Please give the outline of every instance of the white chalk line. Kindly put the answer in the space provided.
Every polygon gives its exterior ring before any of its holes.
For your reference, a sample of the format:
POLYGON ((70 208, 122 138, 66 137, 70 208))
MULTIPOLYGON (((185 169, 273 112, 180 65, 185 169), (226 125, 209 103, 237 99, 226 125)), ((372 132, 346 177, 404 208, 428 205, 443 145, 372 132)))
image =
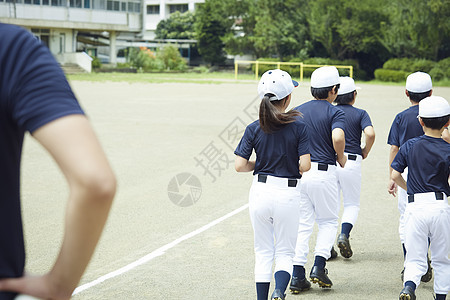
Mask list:
POLYGON ((146 263, 155 258, 159 256, 164 255, 166 251, 174 247, 180 243, 197 235, 203 232, 227 219, 235 215, 248 208, 248 204, 245 205, 215 220, 204 226, 175 240, 170 243, 163 246, 133 262, 115 271, 109 273, 100 277, 95 280, 77 287, 74 291, 72 295, 75 295, 79 293, 97 285, 105 281, 118 276, 146 263))

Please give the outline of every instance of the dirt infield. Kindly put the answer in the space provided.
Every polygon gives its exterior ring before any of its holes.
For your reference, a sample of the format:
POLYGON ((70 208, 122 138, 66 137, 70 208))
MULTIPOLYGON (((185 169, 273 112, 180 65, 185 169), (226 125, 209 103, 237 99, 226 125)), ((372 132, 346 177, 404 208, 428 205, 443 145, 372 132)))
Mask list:
MULTIPOLYGON (((74 299, 256 299, 253 278, 253 235, 246 205, 252 177, 250 173, 238 175, 234 170, 234 149, 246 124, 255 119, 257 82, 210 84, 175 83, 147 84, 73 81, 71 85, 93 124, 118 178, 119 188, 107 227, 91 263, 80 284, 87 288, 74 295, 74 299), (138 260, 150 253, 145 263, 132 265, 122 274, 114 273, 102 282, 92 282, 138 260), (239 208, 243 210, 215 225, 210 223, 239 208), (189 186, 177 180, 194 179, 189 186), (201 232, 195 231, 208 224, 208 228, 201 232)), ((398 222, 397 201, 386 192, 388 149, 386 142, 388 131, 395 114, 409 105, 403 87, 360 84, 356 106, 368 110, 376 132, 376 141, 368 159, 363 162, 363 177, 360 216, 350 239, 355 255, 350 259, 339 258, 327 264, 330 278, 334 284, 331 290, 323 290, 316 286, 301 295, 288 295, 287 299, 396 299, 401 288, 402 253, 397 231, 398 222)), ((63 177, 47 153, 32 138, 25 139, 22 180, 22 193, 27 252, 27 272, 40 273, 47 271, 54 261, 61 242, 65 204, 68 191, 63 177)), ((292 105, 298 105, 310 99, 309 85, 303 84, 294 91, 292 105)), ((419 286, 417 293, 418 298, 432 299, 433 286, 431 282, 419 286)), ((449 98, 450 88, 436 87, 433 94, 449 98)), ((307 270, 312 266, 312 255, 310 255, 307 270)), ((315 241, 313 236, 311 242, 312 250, 315 241)))

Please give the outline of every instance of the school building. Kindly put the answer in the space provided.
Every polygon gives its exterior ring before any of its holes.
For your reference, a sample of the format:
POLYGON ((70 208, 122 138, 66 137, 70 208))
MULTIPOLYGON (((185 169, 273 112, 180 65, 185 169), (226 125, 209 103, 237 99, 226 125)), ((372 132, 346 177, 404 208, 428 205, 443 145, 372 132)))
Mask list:
MULTIPOLYGON (((118 61, 117 54, 121 48, 142 46, 151 47, 161 45, 161 41, 155 41, 155 32, 157 25, 160 21, 169 17, 171 13, 178 11, 183 12, 195 10, 205 0, 0 0, 0 22, 19 25, 28 29, 48 47, 62 65, 69 64, 77 65, 85 71, 90 72, 91 60, 89 55, 101 57, 107 62, 115 65, 118 61)), ((173 41, 181 48, 187 48, 196 41, 173 41)))

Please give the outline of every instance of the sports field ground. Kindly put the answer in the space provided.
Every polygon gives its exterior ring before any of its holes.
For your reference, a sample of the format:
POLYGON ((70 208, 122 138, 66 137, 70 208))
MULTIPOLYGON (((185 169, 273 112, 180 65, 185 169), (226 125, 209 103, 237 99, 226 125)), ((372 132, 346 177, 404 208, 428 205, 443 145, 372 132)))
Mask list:
MULTIPOLYGON (((86 111, 104 147, 118 179, 118 192, 102 239, 73 299, 256 299, 253 277, 253 234, 247 209, 248 193, 252 178, 251 173, 239 174, 234 171, 234 150, 246 125, 257 118, 257 81, 192 83, 94 82, 73 80, 71 84, 82 106, 86 111)), ((388 159, 389 147, 386 143, 388 131, 395 114, 409 106, 403 86, 364 84, 356 84, 362 87, 358 92, 356 106, 365 109, 371 117, 376 133, 376 140, 371 153, 363 163, 363 176, 360 214, 350 239, 354 254, 349 260, 340 257, 326 264, 334 287, 326 291, 314 285, 311 290, 298 295, 288 295, 286 299, 397 299, 402 286, 400 275, 403 259, 398 234, 397 200, 387 193, 388 159)), ((63 176, 45 150, 27 135, 22 166, 22 194, 27 253, 26 271, 30 273, 45 273, 54 262, 62 238, 64 213, 68 191, 63 176)), ((309 85, 306 81, 294 90, 291 106, 296 106, 311 99, 309 85)), ((416 296, 422 299, 432 299, 433 286, 431 282, 419 286, 416 296)), ((450 87, 435 87, 433 94, 449 98, 450 87)), ((307 267, 307 271, 313 266, 311 253, 307 267)), ((309 248, 314 249, 315 239, 313 234, 309 248)))

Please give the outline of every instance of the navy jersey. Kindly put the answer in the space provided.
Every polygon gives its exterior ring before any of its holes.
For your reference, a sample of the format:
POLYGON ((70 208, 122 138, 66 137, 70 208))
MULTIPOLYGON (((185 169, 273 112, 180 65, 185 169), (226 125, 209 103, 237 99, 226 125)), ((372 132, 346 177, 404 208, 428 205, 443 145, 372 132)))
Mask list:
POLYGON ((412 138, 420 136, 424 134, 422 127, 419 122, 417 118, 419 110, 419 105, 414 105, 396 115, 391 127, 388 138, 388 144, 400 147, 408 140, 412 138))
MULTIPOLYGON (((84 114, 81 109, 61 69, 47 48, 36 39, 32 34, 20 27, 0 23, 0 187, 0 278, 11 277, 18 277, 23 275, 25 256, 22 227, 20 201, 20 163, 23 140, 25 131, 32 132, 55 119, 70 114, 84 114)), ((0 292, 0 300, 13 299, 13 294, 0 292)))
POLYGON ((344 130, 345 122, 345 115, 343 111, 338 109, 327 101, 325 100, 311 100, 295 108, 296 110, 302 112, 304 121, 308 126, 308 131, 311 138, 310 140, 311 160, 313 162, 318 162, 332 165, 336 165, 336 153, 333 147, 332 138, 332 130, 336 128, 340 128, 344 130))
POLYGON ((450 145, 440 138, 435 138, 424 135, 408 140, 400 149, 391 165, 393 169, 401 173, 408 167, 407 186, 407 194, 412 194, 430 192, 445 192, 447 196, 450 196, 450 187, 448 183, 448 179, 450 174, 450 145))
POLYGON ((346 104, 344 105, 337 105, 336 107, 341 110, 345 113, 345 152, 350 153, 362 155, 361 142, 361 138, 363 130, 367 127, 372 125, 371 119, 368 114, 365 110, 354 107, 351 105, 346 104))
POLYGON ((258 120, 248 125, 241 140, 234 153, 248 160, 252 153, 253 148, 256 154, 256 160, 254 174, 262 174, 285 178, 301 178, 299 171, 299 156, 309 154, 309 136, 307 130, 307 126, 298 118, 295 122, 287 124, 280 129, 270 134, 264 133, 261 128, 258 120))

